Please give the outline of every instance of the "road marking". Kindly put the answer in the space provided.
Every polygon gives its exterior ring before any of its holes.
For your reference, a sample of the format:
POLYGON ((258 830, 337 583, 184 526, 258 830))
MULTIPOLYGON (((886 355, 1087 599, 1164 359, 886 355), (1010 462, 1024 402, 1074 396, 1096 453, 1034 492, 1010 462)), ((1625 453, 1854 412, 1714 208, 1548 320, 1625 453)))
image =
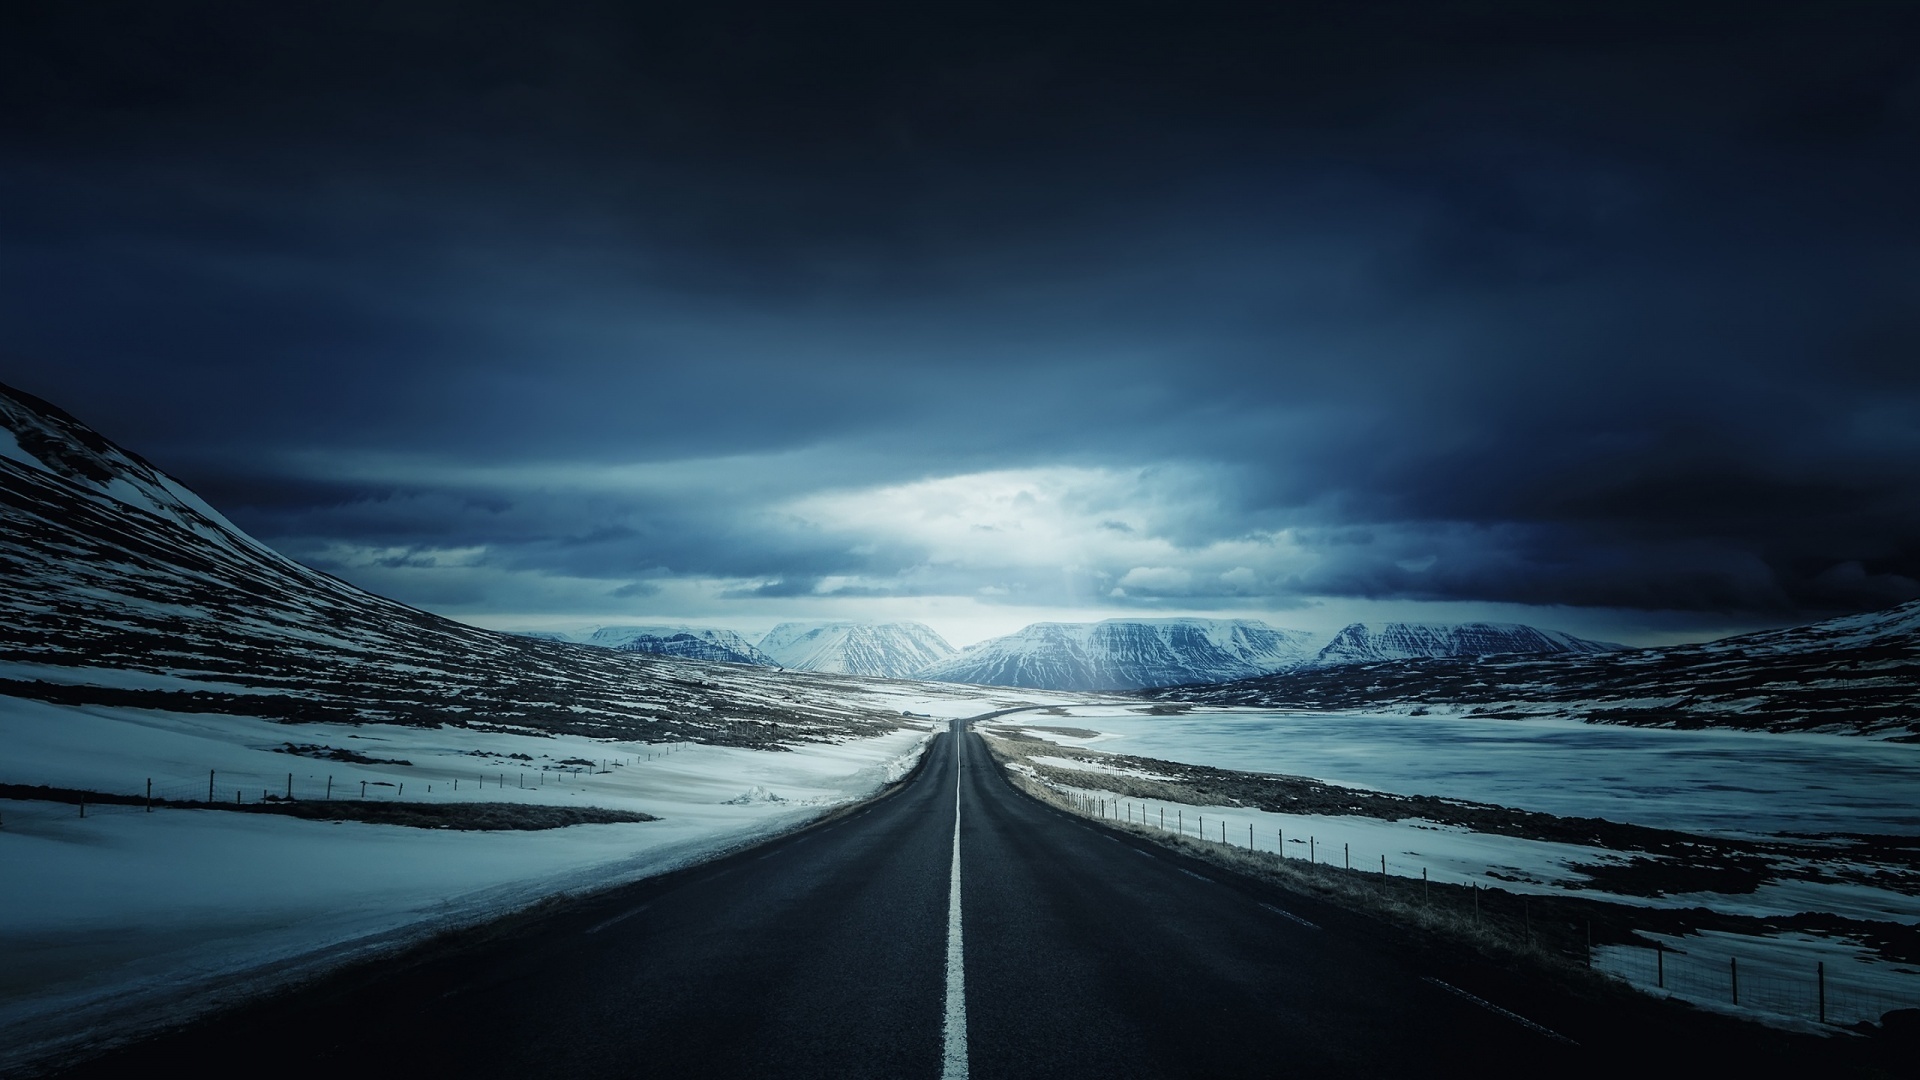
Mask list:
POLYGON ((1129 846, 1127 849, 1135 853, 1151 859, 1156 857, 1145 850, 1129 846))
POLYGON ((586 930, 584 934, 594 934, 647 910, 650 904, 642 904, 628 911, 605 920, 586 930))
POLYGON ((1273 913, 1309 929, 1318 931, 1322 929, 1320 926, 1295 914, 1270 904, 1262 903, 1259 906, 1273 913))
POLYGON ((962 926, 960 833, 960 797, 961 791, 958 746, 956 746, 955 823, 951 865, 946 966, 946 994, 943 1030, 944 1043, 942 1080, 966 1080, 969 1074, 966 1022, 962 926))
POLYGON ((1441 980, 1428 976, 1423 980, 1465 1000, 1482 1007, 1541 1035, 1568 1045, 1579 1046, 1577 1042, 1557 1032, 1441 980))
POLYGON ((1182 867, 1175 867, 1180 872, 1189 876, 1210 884, 1215 883, 1213 879, 1182 867))
POLYGON ((756 861, 763 861, 776 855, 780 854, 789 849, 804 843, 811 838, 801 838, 781 845, 762 855, 757 857, 756 861))

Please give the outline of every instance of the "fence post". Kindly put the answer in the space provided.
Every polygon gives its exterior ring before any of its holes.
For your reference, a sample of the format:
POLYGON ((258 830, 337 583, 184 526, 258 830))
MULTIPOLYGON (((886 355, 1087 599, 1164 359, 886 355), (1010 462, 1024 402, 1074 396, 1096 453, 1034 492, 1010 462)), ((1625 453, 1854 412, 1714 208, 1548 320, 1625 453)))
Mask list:
POLYGON ((361 783, 362 790, 361 793, 361 797, 364 799, 366 792, 367 785, 367 781, 363 780, 361 783))
POLYGON ((215 771, 210 769, 209 776, 209 786, 207 802, 212 805, 214 799, 215 771))
POLYGON ((1818 995, 1818 1019, 1821 1024, 1826 1023, 1826 996, 1824 974, 1824 962, 1818 962, 1816 972, 1818 995))
POLYGON ((1381 873, 1384 880, 1387 872, 1386 867, 1386 859, 1383 853, 1381 857, 1381 873))
POLYGON ((1345 869, 1351 871, 1351 861, 1350 842, 1343 843, 1343 853, 1345 869))
POLYGON ((146 812, 150 813, 152 808, 152 782, 150 776, 146 782, 146 812))
POLYGON ((287 781, 286 798, 291 802, 291 791, 293 775, 290 771, 287 781))
POLYGON ((1737 958, 1730 956, 1730 973, 1732 1004, 1739 1006, 1739 989, 1737 965, 1737 958))
POLYGON ((1657 986, 1663 990, 1665 985, 1664 976, 1664 943, 1655 941, 1657 972, 1657 986))
POLYGON ((1317 864, 1317 859, 1315 845, 1316 841, 1314 836, 1310 834, 1309 841, 1310 864, 1317 864))
POLYGON ((327 779, 326 792, 325 800, 330 801, 331 795, 331 789, 333 782, 333 778, 330 774, 327 779))
POLYGON ((1254 850, 1255 841, 1254 832, 1254 825, 1250 823, 1249 826, 1249 850, 1250 852, 1254 850))

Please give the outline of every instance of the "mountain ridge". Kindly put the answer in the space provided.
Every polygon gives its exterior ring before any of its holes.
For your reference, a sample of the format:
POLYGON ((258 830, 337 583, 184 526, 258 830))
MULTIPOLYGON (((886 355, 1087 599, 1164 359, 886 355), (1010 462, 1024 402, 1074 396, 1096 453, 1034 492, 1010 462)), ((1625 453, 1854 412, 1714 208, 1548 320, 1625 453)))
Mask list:
POLYGON ((873 623, 839 620, 820 622, 784 622, 774 627, 756 643, 758 650, 779 665, 798 670, 904 679, 917 677, 920 671, 955 654, 956 650, 932 628, 913 620, 873 623))
POLYGON ((613 624, 577 633, 548 630, 514 631, 517 636, 575 643, 616 650, 707 661, 769 667, 777 665, 735 631, 678 624, 613 624))
POLYGON ((1423 657, 1513 654, 1597 653, 1625 648, 1611 643, 1591 641, 1558 631, 1544 630, 1526 624, 1477 622, 1460 623, 1394 622, 1375 625, 1356 621, 1338 632, 1308 665, 1315 666, 1423 657))
POLYGON ((1276 629, 1259 620, 1163 619, 1114 619, 1091 623, 1034 623, 1012 634, 978 643, 957 656, 919 671, 919 677, 947 681, 1072 691, 1125 690, 1196 681, 1225 681, 1305 660, 1316 638, 1302 631, 1276 629))

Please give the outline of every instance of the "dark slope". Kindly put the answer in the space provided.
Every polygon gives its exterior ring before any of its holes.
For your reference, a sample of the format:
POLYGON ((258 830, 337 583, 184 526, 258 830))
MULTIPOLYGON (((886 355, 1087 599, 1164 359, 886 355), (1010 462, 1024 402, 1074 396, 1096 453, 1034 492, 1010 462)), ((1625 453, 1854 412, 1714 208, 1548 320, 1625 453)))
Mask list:
POLYGON ((1920 738, 1920 600, 1883 611, 1701 644, 1548 658, 1514 656, 1402 660, 1310 669, 1219 685, 1153 691, 1148 696, 1210 704, 1287 708, 1363 709, 1437 705, 1469 707, 1474 714, 1501 716, 1549 715, 1644 726, 1717 727, 1779 731, 1814 729, 1920 738))

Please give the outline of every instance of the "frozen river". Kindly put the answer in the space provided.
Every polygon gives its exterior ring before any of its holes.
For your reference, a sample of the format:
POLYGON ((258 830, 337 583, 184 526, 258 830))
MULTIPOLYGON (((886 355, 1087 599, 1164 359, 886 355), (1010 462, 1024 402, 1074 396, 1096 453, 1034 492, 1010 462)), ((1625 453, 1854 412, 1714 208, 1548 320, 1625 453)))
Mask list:
POLYGON ((1082 727, 1103 733, 1089 744, 1108 751, 1219 768, 1304 776, 1346 786, 1465 799, 1571 816, 1586 816, 1689 831, 1745 834, 1851 832, 1920 834, 1920 746, 1879 742, 1854 737, 1649 729, 1548 720, 1528 721, 1233 710, 1206 711, 1178 717, 1150 717, 1107 709, 1075 708, 1070 719, 1029 714, 1009 718, 1025 724, 1082 727))

